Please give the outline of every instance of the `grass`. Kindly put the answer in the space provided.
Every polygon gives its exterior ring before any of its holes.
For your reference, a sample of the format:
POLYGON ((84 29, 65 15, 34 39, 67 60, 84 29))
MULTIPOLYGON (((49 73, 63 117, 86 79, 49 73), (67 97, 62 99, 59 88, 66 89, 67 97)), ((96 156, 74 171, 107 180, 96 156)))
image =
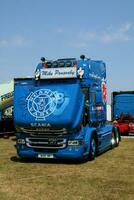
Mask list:
POLYGON ((123 138, 121 143, 119 147, 109 151, 97 157, 95 161, 76 164, 71 163, 53 162, 48 162, 44 161, 40 162, 29 162, 25 163, 21 162, 17 158, 16 151, 14 147, 15 140, 9 139, 0 139, 0 200, 133 200, 134 188, 134 158, 133 154, 134 148, 134 139, 123 138))

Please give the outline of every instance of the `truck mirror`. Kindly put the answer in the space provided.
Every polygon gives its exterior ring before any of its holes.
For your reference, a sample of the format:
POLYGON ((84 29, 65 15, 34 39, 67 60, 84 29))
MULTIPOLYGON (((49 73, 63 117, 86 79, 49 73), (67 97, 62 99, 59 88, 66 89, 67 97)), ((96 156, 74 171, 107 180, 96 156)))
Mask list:
POLYGON ((86 100, 85 102, 85 106, 88 107, 89 107, 89 100, 86 100))

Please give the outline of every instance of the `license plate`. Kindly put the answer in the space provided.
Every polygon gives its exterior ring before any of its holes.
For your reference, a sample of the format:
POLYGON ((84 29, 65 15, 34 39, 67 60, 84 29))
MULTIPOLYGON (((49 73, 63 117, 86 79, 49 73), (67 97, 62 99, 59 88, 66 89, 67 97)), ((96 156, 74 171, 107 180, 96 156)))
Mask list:
POLYGON ((134 126, 134 123, 131 123, 128 125, 133 126, 134 126))
POLYGON ((54 155, 52 154, 38 154, 38 158, 50 158, 50 159, 54 158, 54 155))

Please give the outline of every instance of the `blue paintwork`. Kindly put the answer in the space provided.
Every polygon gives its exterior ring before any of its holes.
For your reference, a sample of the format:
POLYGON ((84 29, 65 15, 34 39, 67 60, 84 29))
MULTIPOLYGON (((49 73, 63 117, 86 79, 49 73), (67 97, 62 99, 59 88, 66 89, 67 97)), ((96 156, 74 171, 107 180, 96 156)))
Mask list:
MULTIPOLYGON (((25 144, 21 145, 22 144, 17 144, 17 152, 20 157, 27 158, 37 158, 40 153, 45 155, 46 154, 53 154, 55 160, 56 159, 73 159, 80 160, 88 157, 90 150, 90 141, 92 133, 97 129, 91 127, 91 128, 88 126, 83 129, 81 129, 81 131, 71 135, 64 136, 64 138, 67 138, 67 142, 69 140, 81 140, 83 141, 83 145, 75 146, 76 145, 72 146, 66 145, 66 147, 62 149, 60 149, 55 153, 51 153, 51 151, 47 151, 43 153, 41 152, 43 151, 36 151, 32 148, 27 147, 25 144)), ((98 137, 100 144, 98 147, 98 153, 101 153, 111 147, 111 141, 112 137, 111 134, 112 130, 112 126, 108 125, 103 127, 102 127, 102 131, 104 131, 103 129, 105 129, 105 132, 102 132, 101 133, 101 129, 97 132, 98 137), (104 135, 107 134, 107 136, 104 135)), ((26 134, 17 134, 17 139, 24 138, 28 137, 27 136, 26 134)))
MULTIPOLYGON (((103 96, 102 87, 102 83, 106 85, 106 70, 105 63, 101 61, 85 60, 77 60, 77 70, 85 70, 82 78, 77 78, 65 80, 66 79, 48 80, 40 80, 36 81, 30 78, 24 79, 15 79, 14 102, 14 121, 17 131, 17 141, 23 140, 23 144, 17 143, 17 152, 20 157, 37 157, 40 155, 51 155, 52 154, 55 159, 82 159, 88 157, 90 150, 90 142, 92 134, 95 134, 98 142, 97 148, 97 152, 100 153, 111 147, 112 132, 113 126, 105 124, 106 120, 106 100, 103 96), (30 136, 30 130, 33 134, 35 132, 40 134, 35 136, 41 141, 43 137, 61 139, 65 139, 65 143, 63 148, 53 149, 54 150, 49 149, 35 148, 27 145, 27 141, 31 136, 34 140, 32 133, 30 136), (89 108, 88 114, 90 117, 89 123, 82 125, 84 112, 85 108, 84 104, 89 108), (83 87, 89 89, 88 101, 84 103, 85 96, 82 90, 83 87), (51 130, 58 130, 64 129, 65 133, 60 132, 57 136, 55 133, 51 134, 51 130), (81 141, 80 145, 70 145, 68 141, 81 141)), ((37 66, 37 70, 41 68, 41 63, 37 66)))
POLYGON ((81 93, 80 83, 78 80, 74 80, 67 83, 62 83, 57 81, 56 83, 43 83, 45 84, 39 87, 32 87, 30 88, 26 86, 28 85, 21 85, 21 82, 17 83, 15 87, 15 94, 14 103, 15 107, 14 112, 14 123, 20 126, 26 126, 30 124, 35 123, 37 120, 39 124, 44 122, 47 124, 51 124, 51 126, 68 128, 69 129, 74 129, 79 127, 82 119, 82 115, 84 103, 84 96, 82 92, 81 93), (47 95, 51 95, 55 102, 46 102, 50 99, 47 99, 47 95), (46 101, 41 103, 43 104, 41 105, 39 104, 42 100, 43 97, 45 97, 46 101), (44 109, 45 106, 44 103, 48 104, 48 108, 46 107, 47 112, 44 109), (37 114, 35 110, 38 106, 39 111, 37 114), (34 94, 37 94, 38 98, 34 98, 34 94), (50 111, 49 105, 51 105, 51 109, 50 111), (42 112, 44 113, 42 116, 42 112))
POLYGON ((119 118, 121 114, 131 114, 134 118, 134 93, 132 92, 116 92, 115 94, 114 92, 113 99, 113 117, 114 119, 118 117, 119 118))

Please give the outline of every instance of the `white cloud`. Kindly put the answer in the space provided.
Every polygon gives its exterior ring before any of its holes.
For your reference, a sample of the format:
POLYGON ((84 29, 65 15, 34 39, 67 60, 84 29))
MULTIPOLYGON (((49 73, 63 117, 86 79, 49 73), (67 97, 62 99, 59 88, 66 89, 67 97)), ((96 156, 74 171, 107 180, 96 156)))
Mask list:
POLYGON ((122 42, 130 40, 132 40, 132 37, 130 36, 130 32, 133 28, 133 25, 131 23, 127 23, 117 29, 116 30, 114 29, 109 31, 105 31, 105 33, 103 33, 100 37, 100 41, 103 43, 107 43, 118 42, 122 42))
POLYGON ((105 30, 101 31, 102 30, 94 31, 90 31, 82 32, 77 35, 76 40, 75 38, 73 43, 72 41, 72 46, 81 48, 82 47, 87 47, 94 42, 105 44, 108 44, 120 42, 125 42, 130 40, 134 40, 134 27, 132 23, 126 23, 117 28, 115 28, 111 26, 106 28, 105 30))
POLYGON ((7 47, 14 46, 18 47, 23 46, 27 44, 27 42, 25 38, 21 36, 15 36, 15 37, 8 39, 1 39, 0 42, 0 47, 7 47))
POLYGON ((74 38, 73 42, 70 43, 70 47, 71 46, 75 48, 84 48, 89 47, 89 44, 97 39, 97 37, 98 37, 96 32, 92 32, 89 31, 85 32, 81 32, 74 38))
POLYGON ((132 23, 129 23, 129 22, 125 24, 120 28, 121 33, 122 32, 129 32, 127 31, 132 30, 130 29, 134 27, 133 26, 132 23))

